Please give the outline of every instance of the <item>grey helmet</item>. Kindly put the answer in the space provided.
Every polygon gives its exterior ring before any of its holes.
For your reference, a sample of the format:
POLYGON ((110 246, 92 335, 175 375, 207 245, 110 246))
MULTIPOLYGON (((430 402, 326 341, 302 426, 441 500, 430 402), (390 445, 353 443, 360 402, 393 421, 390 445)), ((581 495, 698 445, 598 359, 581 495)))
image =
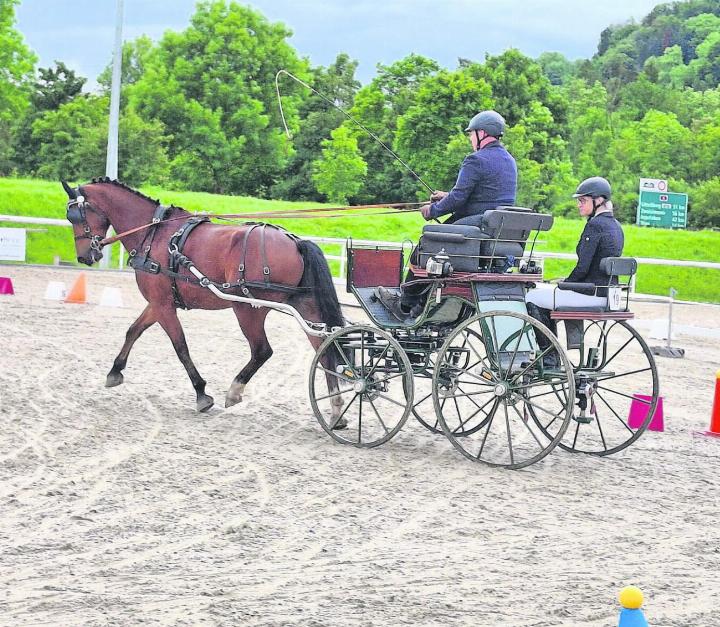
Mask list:
POLYGON ((488 133, 490 136, 498 138, 502 136, 505 130, 505 120, 500 114, 493 110, 487 110, 479 113, 471 119, 465 132, 476 130, 482 130, 488 133))
POLYGON ((609 183, 605 178, 597 176, 586 179, 579 184, 573 197, 576 198, 583 196, 588 196, 594 198, 603 197, 608 201, 611 197, 611 187, 609 183))

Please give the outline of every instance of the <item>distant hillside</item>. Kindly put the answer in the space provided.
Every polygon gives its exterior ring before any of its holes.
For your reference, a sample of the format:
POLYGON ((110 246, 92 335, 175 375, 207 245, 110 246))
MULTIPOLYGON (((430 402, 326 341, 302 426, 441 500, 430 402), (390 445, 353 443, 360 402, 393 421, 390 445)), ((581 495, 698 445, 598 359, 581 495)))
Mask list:
POLYGON ((720 3, 716 0, 691 0, 684 2, 675 2, 657 5, 639 24, 633 23, 609 26, 601 34, 598 51, 594 59, 603 79, 634 80, 644 68, 651 74, 663 76, 675 86, 687 86, 697 89, 711 89, 720 85, 720 3))

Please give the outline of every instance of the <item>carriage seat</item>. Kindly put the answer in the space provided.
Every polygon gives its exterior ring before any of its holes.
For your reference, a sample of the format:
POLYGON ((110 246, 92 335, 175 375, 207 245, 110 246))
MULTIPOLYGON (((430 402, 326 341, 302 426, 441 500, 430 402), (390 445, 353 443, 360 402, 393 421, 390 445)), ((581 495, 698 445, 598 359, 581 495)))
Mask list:
POLYGON ((559 307, 550 315, 555 319, 568 319, 568 316, 554 314, 575 313, 579 314, 586 313, 609 313, 613 314, 628 313, 628 302, 630 279, 637 271, 637 260, 629 257, 608 257, 600 261, 600 270, 611 277, 607 286, 598 286, 592 283, 574 282, 563 281, 558 283, 558 289, 572 291, 591 296, 608 295, 607 301, 604 306, 586 307, 559 307), (627 276, 627 282, 621 282, 620 277, 627 276), (624 308, 622 304, 622 298, 624 292, 625 298, 624 308))
POLYGON ((527 208, 515 207, 499 207, 476 216, 476 225, 441 224, 424 226, 419 246, 419 265, 424 266, 429 257, 443 251, 450 257, 450 262, 455 270, 460 272, 497 271, 501 272, 523 256, 526 241, 532 231, 547 231, 552 227, 553 219, 552 215, 538 214, 527 208))

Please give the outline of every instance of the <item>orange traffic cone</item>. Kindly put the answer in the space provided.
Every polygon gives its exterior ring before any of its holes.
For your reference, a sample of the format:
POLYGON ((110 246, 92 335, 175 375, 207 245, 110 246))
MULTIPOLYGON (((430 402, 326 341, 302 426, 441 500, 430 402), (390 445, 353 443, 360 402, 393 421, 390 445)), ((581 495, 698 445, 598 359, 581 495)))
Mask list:
POLYGON ((81 272, 77 279, 76 279, 64 301, 66 303, 85 304, 87 303, 86 294, 86 276, 84 272, 81 272))
POLYGON ((711 417, 711 422, 709 431, 705 431, 705 435, 720 437, 720 370, 716 374, 716 379, 714 399, 711 417))

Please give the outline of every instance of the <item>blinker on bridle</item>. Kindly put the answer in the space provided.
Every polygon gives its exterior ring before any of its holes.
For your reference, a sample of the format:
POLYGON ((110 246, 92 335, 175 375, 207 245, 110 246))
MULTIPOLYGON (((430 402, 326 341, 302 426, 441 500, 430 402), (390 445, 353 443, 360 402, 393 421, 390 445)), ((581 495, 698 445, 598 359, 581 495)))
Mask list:
POLYGON ((67 219, 71 224, 82 226, 83 230, 83 234, 74 237, 75 241, 83 239, 89 239, 91 248, 99 252, 101 251, 104 245, 102 242, 104 235, 93 234, 87 220, 86 210, 92 211, 102 218, 102 215, 88 202, 86 202, 84 196, 78 195, 77 197, 68 201, 67 206, 67 219))

